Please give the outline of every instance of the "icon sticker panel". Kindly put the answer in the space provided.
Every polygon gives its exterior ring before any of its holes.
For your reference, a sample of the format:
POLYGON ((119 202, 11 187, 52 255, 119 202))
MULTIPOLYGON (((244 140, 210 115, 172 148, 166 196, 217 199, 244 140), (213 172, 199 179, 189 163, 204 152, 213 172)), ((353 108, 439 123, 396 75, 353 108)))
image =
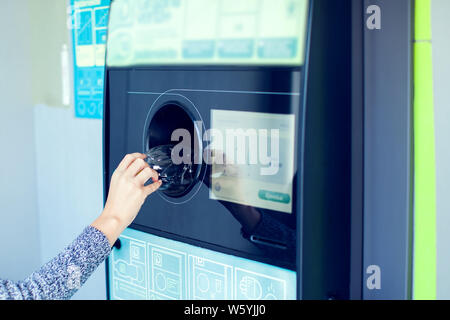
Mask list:
POLYGON ((236 299, 241 300, 282 300, 286 299, 286 281, 266 275, 238 268, 235 268, 235 285, 236 299))
POLYGON ((128 228, 121 237, 122 249, 114 249, 109 259, 110 273, 110 295, 112 299, 145 299, 156 300, 199 299, 203 300, 214 299, 218 300, 245 299, 257 300, 296 299, 296 273, 292 271, 241 258, 236 257, 139 232, 128 228))
POLYGON ((197 299, 205 300, 210 299, 219 300, 232 299, 232 293, 230 284, 232 283, 232 267, 228 265, 223 264, 200 257, 189 255, 190 273, 190 299, 197 299))
POLYGON ((110 258, 110 262, 113 285, 113 296, 118 299, 147 299, 146 292, 146 263, 145 265, 146 251, 145 242, 139 241, 122 235, 121 240, 122 245, 121 250, 113 250, 110 258))
POLYGON ((167 299, 183 299, 185 296, 183 288, 185 288, 184 275, 186 274, 184 271, 186 263, 186 254, 152 244, 148 244, 149 252, 151 252, 149 259, 149 274, 150 272, 149 281, 149 295, 154 295, 154 297, 164 297, 167 299))

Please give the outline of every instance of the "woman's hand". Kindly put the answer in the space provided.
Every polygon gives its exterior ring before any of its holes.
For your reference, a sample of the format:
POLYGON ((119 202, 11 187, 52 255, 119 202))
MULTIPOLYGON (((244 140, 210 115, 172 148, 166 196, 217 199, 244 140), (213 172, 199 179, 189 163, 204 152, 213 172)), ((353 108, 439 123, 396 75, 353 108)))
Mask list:
POLYGON ((158 173, 149 167, 145 161, 146 155, 138 153, 126 155, 112 175, 107 201, 103 212, 99 218, 92 223, 92 226, 103 232, 107 237, 112 246, 123 231, 126 228, 133 222, 147 197, 161 186, 162 181, 158 179, 158 173), (154 182, 146 187, 145 184, 150 178, 154 182))

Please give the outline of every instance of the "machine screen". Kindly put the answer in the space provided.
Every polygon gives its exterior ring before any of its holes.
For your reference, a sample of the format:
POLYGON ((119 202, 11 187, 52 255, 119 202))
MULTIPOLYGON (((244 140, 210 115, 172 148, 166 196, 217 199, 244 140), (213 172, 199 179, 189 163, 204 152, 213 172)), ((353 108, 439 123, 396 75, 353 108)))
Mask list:
POLYGON ((112 2, 109 27, 107 64, 111 67, 122 66, 162 64, 202 64, 206 65, 223 64, 260 65, 304 65, 308 9, 308 0, 172 0, 163 1, 155 0, 116 0, 112 2))
POLYGON ((211 143, 208 148, 212 151, 211 164, 211 178, 210 198, 230 202, 287 213, 292 213, 292 197, 294 168, 295 115, 286 114, 276 114, 223 110, 211 110, 211 130, 210 137, 211 143))

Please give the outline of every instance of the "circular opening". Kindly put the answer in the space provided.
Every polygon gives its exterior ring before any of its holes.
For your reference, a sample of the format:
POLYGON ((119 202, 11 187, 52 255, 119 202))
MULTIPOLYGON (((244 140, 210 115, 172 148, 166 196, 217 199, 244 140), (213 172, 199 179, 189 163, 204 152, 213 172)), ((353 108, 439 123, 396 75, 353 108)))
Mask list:
POLYGON ((187 110, 177 103, 171 102, 164 105, 156 111, 151 120, 148 128, 147 141, 148 150, 154 147, 166 145, 175 145, 179 143, 178 141, 173 141, 171 140, 173 132, 178 129, 184 129, 188 131, 190 136, 190 147, 182 150, 187 152, 192 165, 193 179, 191 183, 183 186, 175 186, 175 185, 161 191, 168 196, 177 198, 186 195, 196 183, 200 175, 201 167, 195 160, 201 150, 196 153, 194 151, 194 139, 197 139, 197 145, 200 149, 202 145, 199 139, 198 129, 193 118, 188 112, 187 110))

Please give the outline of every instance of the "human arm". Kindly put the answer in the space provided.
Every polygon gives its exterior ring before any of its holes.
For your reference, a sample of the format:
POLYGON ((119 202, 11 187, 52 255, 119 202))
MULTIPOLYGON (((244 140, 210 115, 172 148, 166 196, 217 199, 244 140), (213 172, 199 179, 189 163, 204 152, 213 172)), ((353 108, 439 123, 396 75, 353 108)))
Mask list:
POLYGON ((67 247, 61 253, 23 281, 16 282, 8 280, 0 280, 0 300, 11 299, 69 299, 85 282, 94 271, 106 258, 109 254, 112 246, 121 233, 135 218, 147 196, 159 188, 161 184, 156 173, 147 166, 144 160, 146 155, 138 154, 132 154, 125 157, 115 171, 111 179, 107 202, 101 215, 89 226, 67 247), (145 183, 151 178, 155 183, 145 187, 145 183))

